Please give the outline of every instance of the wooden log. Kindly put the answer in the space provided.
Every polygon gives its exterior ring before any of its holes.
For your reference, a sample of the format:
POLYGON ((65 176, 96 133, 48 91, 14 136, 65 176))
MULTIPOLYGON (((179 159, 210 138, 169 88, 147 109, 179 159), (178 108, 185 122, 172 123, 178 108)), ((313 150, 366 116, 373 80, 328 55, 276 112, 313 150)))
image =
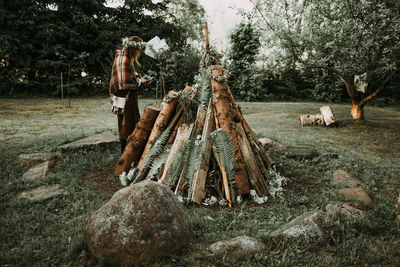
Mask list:
MULTIPOLYGON (((216 112, 216 116, 221 128, 225 130, 232 139, 236 151, 234 160, 235 170, 235 186, 238 194, 248 194, 250 191, 248 176, 246 172, 246 166, 243 160, 242 154, 239 147, 238 140, 236 132, 236 126, 234 121, 234 117, 233 113, 231 109, 231 105, 230 96, 228 92, 228 87, 226 82, 220 82, 213 79, 211 81, 212 86, 213 102, 216 112)), ((216 69, 212 71, 212 75, 218 76, 222 76, 224 70, 220 69, 216 69)))
POLYGON ((179 111, 181 112, 178 111, 179 118, 177 122, 173 128, 171 132, 171 134, 166 144, 166 146, 172 145, 176 137, 177 133, 178 130, 180 126, 183 122, 184 121, 184 117, 182 116, 182 112, 183 110, 179 111))
MULTIPOLYGON (((228 202, 228 206, 231 207, 232 207, 232 203, 230 195, 229 186, 229 184, 226 171, 224 166, 217 160, 219 165, 222 176, 223 185, 222 192, 225 196, 225 197, 228 202)), ((216 158, 217 158, 215 146, 213 146, 213 151, 216 158)))
POLYGON ((255 155, 254 155, 249 141, 240 122, 236 124, 237 133, 239 144, 244 160, 246 164, 250 182, 252 186, 260 197, 268 194, 268 189, 267 185, 259 168, 255 159, 255 155))
POLYGON ((210 99, 207 111, 201 139, 204 143, 203 149, 200 156, 200 164, 198 170, 195 172, 192 184, 192 190, 191 197, 192 201, 200 205, 206 194, 205 189, 205 185, 208 173, 211 153, 211 141, 210 134, 215 128, 214 114, 211 99, 210 99))
MULTIPOLYGON (((191 136, 195 135, 200 135, 203 129, 207 112, 206 110, 200 107, 198 107, 196 118, 193 129, 192 130, 191 136)), ((187 164, 185 164, 182 172, 175 190, 175 194, 179 194, 183 191, 184 187, 186 174, 187 170, 187 164)), ((197 138, 197 136, 193 137, 197 138)))
POLYGON ((330 107, 331 106, 324 106, 320 108, 320 112, 322 113, 325 124, 328 126, 335 123, 336 121, 332 111, 330 107))
POLYGON ((176 107, 178 103, 179 94, 174 91, 170 91, 167 96, 163 100, 161 106, 161 110, 155 122, 152 130, 139 162, 137 168, 141 168, 145 157, 149 151, 153 143, 161 134, 168 126, 171 119, 175 113, 176 107))
MULTIPOLYGON (((246 135, 249 141, 249 143, 255 156, 257 159, 258 164, 262 173, 265 177, 266 179, 270 179, 271 177, 267 168, 266 164, 269 164, 267 163, 266 162, 266 158, 264 161, 265 156, 262 155, 263 153, 261 149, 256 143, 250 135, 250 137, 246 135)), ((243 129, 243 126, 242 127, 243 129)))
POLYGON ((322 114, 320 113, 314 115, 313 114, 301 115, 298 120, 299 121, 297 122, 303 126, 309 126, 320 125, 324 125, 324 118, 322 114))
POLYGON ((127 145, 124 151, 117 164, 115 174, 118 176, 124 172, 129 172, 132 163, 138 160, 145 146, 147 140, 151 132, 151 130, 157 117, 161 110, 148 106, 147 106, 144 111, 132 134, 128 137, 127 141, 127 145))
POLYGON ((241 122, 244 130, 250 141, 250 139, 251 139, 259 151, 265 164, 272 166, 275 164, 274 162, 269 156, 265 149, 260 142, 256 135, 243 116, 243 115, 239 106, 235 101, 228 85, 228 91, 227 89, 234 111, 235 109, 236 115, 241 122))
POLYGON ((171 151, 165 165, 163 174, 161 178, 160 178, 158 182, 162 184, 166 182, 168 173, 175 155, 184 142, 189 139, 191 133, 194 126, 194 123, 189 124, 183 123, 179 128, 174 142, 171 148, 171 151))

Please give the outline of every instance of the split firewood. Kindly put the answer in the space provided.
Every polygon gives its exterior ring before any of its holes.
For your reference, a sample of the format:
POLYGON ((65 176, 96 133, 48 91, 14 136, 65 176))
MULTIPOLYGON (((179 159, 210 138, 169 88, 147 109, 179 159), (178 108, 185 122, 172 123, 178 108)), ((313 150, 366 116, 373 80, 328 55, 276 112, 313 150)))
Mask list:
POLYGON ((249 174, 249 179, 252 186, 260 197, 268 194, 268 190, 267 185, 259 168, 252 150, 249 140, 248 140, 241 123, 236 123, 237 134, 240 148, 245 162, 247 167, 247 170, 249 174))
POLYGON ((332 111, 330 107, 331 106, 324 106, 320 108, 320 112, 322 113, 324 120, 325 124, 328 126, 335 123, 336 121, 332 111))
POLYGON ((145 110, 131 135, 127 138, 127 145, 124 151, 117 164, 115 174, 118 176, 124 172, 128 172, 131 167, 132 163, 138 160, 144 148, 152 128, 157 117, 161 110, 148 106, 145 110))
MULTIPOLYGON (((228 202, 228 206, 231 207, 232 207, 232 203, 230 194, 229 185, 227 174, 224 166, 218 162, 222 176, 223 185, 223 189, 222 190, 225 197, 228 202)), ((215 154, 215 147, 213 147, 213 150, 215 154)))
MULTIPOLYGON (((193 129, 192 130, 191 136, 196 135, 197 135, 202 132, 205 122, 207 111, 201 107, 198 107, 197 112, 196 120, 195 120, 193 129)), ((185 177, 188 164, 186 162, 185 164, 182 172, 175 190, 175 194, 179 194, 183 191, 185 182, 185 177)), ((194 136, 195 139, 198 136, 194 136)))
MULTIPOLYGON (((236 151, 234 163, 235 167, 235 184, 238 194, 248 194, 250 191, 248 176, 246 172, 246 167, 239 147, 235 124, 233 120, 233 114, 231 110, 231 105, 230 98, 228 92, 228 87, 226 82, 222 82, 212 79, 211 82, 212 86, 213 102, 216 112, 215 116, 216 116, 221 128, 225 130, 232 139, 236 151)), ((215 76, 223 76, 223 69, 216 69, 211 72, 215 76)))
POLYGON ((207 111, 204 125, 202 133, 201 141, 204 142, 203 149, 200 156, 200 165, 193 178, 192 187, 191 198, 196 204, 201 204, 206 194, 205 189, 206 180, 208 175, 207 174, 209 170, 210 159, 211 153, 211 141, 210 134, 215 128, 214 116, 212 103, 210 98, 207 111))
POLYGON ((147 154, 156 138, 160 136, 162 132, 166 129, 171 119, 174 115, 178 101, 179 94, 174 91, 170 91, 166 97, 165 96, 161 105, 161 110, 155 122, 152 130, 137 167, 140 169, 143 163, 144 158, 147 154))
POLYGON ((184 121, 184 116, 182 116, 183 112, 183 109, 179 109, 175 116, 176 116, 177 120, 177 122, 173 128, 173 129, 169 138, 165 146, 167 147, 167 146, 171 145, 174 141, 176 137, 177 133, 178 130, 180 126, 184 121))
POLYGON ((194 126, 194 123, 189 124, 183 123, 179 128, 174 142, 171 148, 171 151, 168 158, 164 168, 164 171, 162 176, 159 180, 158 182, 162 184, 166 183, 168 172, 170 171, 171 165, 175 156, 175 155, 184 142, 189 139, 191 133, 194 126))
MULTIPOLYGON (((227 88, 228 93, 232 106, 235 111, 237 117, 238 117, 242 124, 244 130, 248 138, 252 141, 251 144, 261 153, 259 153, 264 163, 269 166, 273 166, 275 164, 269 156, 265 149, 262 145, 258 139, 256 135, 243 116, 242 112, 239 106, 235 101, 230 89, 228 85, 228 90, 227 88)), ((267 170, 267 174, 269 177, 269 173, 267 170)))

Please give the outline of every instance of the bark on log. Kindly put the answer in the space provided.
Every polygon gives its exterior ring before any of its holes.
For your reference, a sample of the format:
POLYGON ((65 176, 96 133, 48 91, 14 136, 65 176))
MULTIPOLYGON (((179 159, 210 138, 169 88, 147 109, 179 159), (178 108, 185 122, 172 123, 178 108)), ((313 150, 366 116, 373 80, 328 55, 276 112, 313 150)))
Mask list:
POLYGON ((195 173, 192 184, 192 190, 191 197, 192 201, 200 205, 206 194, 205 189, 205 185, 208 173, 210 160, 211 150, 211 141, 210 134, 215 128, 213 109, 211 99, 209 103, 206 116, 201 139, 204 143, 203 149, 200 156, 200 162, 199 169, 195 173))
POLYGON ((246 164, 250 182, 252 186, 260 197, 268 194, 268 188, 263 176, 255 159, 255 155, 254 155, 249 141, 240 122, 236 124, 237 133, 239 144, 244 160, 246 164))
POLYGON ((309 126, 320 125, 318 126, 324 125, 324 118, 322 114, 320 113, 312 115, 314 114, 301 115, 298 120, 298 123, 303 126, 309 126))
POLYGON ((137 168, 141 168, 145 157, 149 151, 153 143, 161 134, 168 126, 171 119, 174 115, 178 101, 179 94, 174 91, 170 91, 164 99, 162 103, 161 110, 155 122, 152 130, 139 162, 137 168))
POLYGON ((325 124, 328 126, 336 122, 335 118, 331 109, 330 106, 324 106, 320 108, 321 113, 322 113, 325 124))
POLYGON ((125 149, 117 164, 115 174, 118 176, 124 172, 128 172, 131 167, 132 162, 134 162, 138 160, 145 146, 147 140, 151 132, 151 130, 157 117, 161 110, 149 106, 145 108, 144 112, 131 135, 127 138, 127 144, 125 149))
MULTIPOLYGON (((259 141, 256 135, 243 116, 243 115, 240 108, 235 101, 228 85, 228 93, 230 97, 230 100, 235 111, 237 116, 241 122, 244 130, 250 141, 250 139, 251 139, 257 148, 257 150, 259 150, 263 160, 266 165, 272 166, 275 164, 274 162, 269 156, 265 149, 259 141)), ((267 171, 268 175, 269 177, 269 173, 267 171)))
POLYGON ((178 130, 180 126, 183 122, 184 121, 184 117, 182 115, 182 111, 184 110, 178 110, 177 115, 178 115, 177 117, 178 121, 177 122, 173 127, 171 134, 165 146, 168 147, 166 146, 172 145, 176 137, 177 133, 178 130))
MULTIPOLYGON (((225 81, 224 83, 212 79, 211 82, 212 86, 213 100, 216 112, 216 116, 221 128, 225 130, 232 139, 234 146, 236 150, 234 162, 235 166, 235 183, 236 189, 238 194, 246 194, 250 192, 248 177, 246 170, 246 166, 243 160, 242 154, 239 147, 238 140, 236 132, 236 126, 233 120, 234 115, 231 109, 231 98, 228 92, 228 87, 225 81)), ((218 76, 222 76, 223 72, 222 69, 216 69, 212 71, 212 75, 218 76)))
POLYGON ((169 155, 165 165, 163 174, 161 178, 160 178, 158 182, 162 184, 166 183, 167 175, 168 173, 175 155, 184 142, 189 139, 191 133, 194 126, 194 123, 188 124, 183 123, 179 128, 174 142, 171 148, 171 151, 169 155))

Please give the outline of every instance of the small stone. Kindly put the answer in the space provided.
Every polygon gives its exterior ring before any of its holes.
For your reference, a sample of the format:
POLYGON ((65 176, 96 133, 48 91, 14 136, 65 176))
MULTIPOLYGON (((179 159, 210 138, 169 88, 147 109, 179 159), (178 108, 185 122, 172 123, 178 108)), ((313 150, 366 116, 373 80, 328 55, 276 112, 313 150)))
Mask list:
POLYGON ((359 187, 354 187, 352 188, 344 188, 337 191, 338 195, 342 197, 346 200, 353 201, 355 201, 355 203, 360 205, 366 207, 370 208, 373 207, 373 202, 369 195, 361 188, 359 187))
POLYGON ((314 210, 301 215, 272 232, 269 236, 276 237, 280 237, 300 239, 304 240, 304 242, 320 242, 328 240, 333 232, 337 228, 333 222, 326 213, 320 210, 314 210))
POLYGON ((106 131, 95 135, 86 137, 73 142, 58 146, 59 149, 63 151, 68 150, 75 149, 79 149, 96 147, 119 143, 119 139, 117 134, 116 134, 112 131, 106 131))
POLYGON ((321 161, 322 160, 338 159, 339 157, 339 155, 334 153, 325 153, 321 155, 312 159, 312 163, 317 163, 321 161))
POLYGON ((280 146, 274 141, 268 138, 260 138, 259 141, 263 147, 267 148, 272 147, 276 147, 280 146))
POLYGON ((49 170, 50 162, 48 161, 46 161, 31 168, 21 176, 24 181, 33 181, 37 179, 44 179, 46 176, 49 170))
POLYGON ((19 195, 19 198, 25 198, 33 202, 38 202, 42 201, 62 195, 68 195, 68 193, 65 189, 61 188, 61 185, 57 184, 55 185, 50 186, 46 186, 44 185, 39 187, 32 190, 27 191, 23 192, 19 195))
POLYGON ((327 214, 332 215, 337 215, 351 220, 352 219, 362 220, 366 218, 367 214, 363 211, 359 209, 353 207, 346 203, 342 202, 337 202, 335 203, 330 203, 326 205, 325 209, 327 214))
POLYGON ((61 153, 57 152, 39 152, 41 153, 24 154, 20 154, 18 158, 18 162, 21 163, 33 164, 47 161, 51 161, 56 160, 61 158, 61 153))
POLYGON ((240 236, 229 240, 219 241, 210 245, 208 249, 216 256, 224 257, 229 258, 240 259, 244 257, 254 256, 256 254, 262 252, 266 250, 266 246, 259 240, 251 237, 245 236, 240 236))
POLYGON ((400 221, 400 192, 399 195, 397 202, 395 206, 395 209, 396 219, 400 221))
POLYGON ((354 175, 346 171, 342 170, 338 170, 334 172, 332 179, 333 182, 342 186, 353 187, 364 187, 365 185, 361 180, 354 175))
POLYGON ((312 159, 318 155, 317 151, 313 148, 304 146, 291 146, 287 145, 289 146, 279 146, 279 148, 277 150, 278 152, 283 153, 289 158, 297 158, 312 159))

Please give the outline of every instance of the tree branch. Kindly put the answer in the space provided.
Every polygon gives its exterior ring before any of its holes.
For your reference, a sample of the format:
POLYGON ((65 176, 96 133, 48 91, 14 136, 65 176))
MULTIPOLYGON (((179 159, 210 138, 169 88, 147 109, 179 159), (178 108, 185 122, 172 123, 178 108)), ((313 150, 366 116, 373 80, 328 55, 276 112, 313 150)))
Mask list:
POLYGON ((397 70, 393 70, 389 76, 383 81, 377 90, 361 100, 360 105, 364 104, 373 98, 376 97, 377 94, 384 89, 384 87, 395 74, 397 70))

